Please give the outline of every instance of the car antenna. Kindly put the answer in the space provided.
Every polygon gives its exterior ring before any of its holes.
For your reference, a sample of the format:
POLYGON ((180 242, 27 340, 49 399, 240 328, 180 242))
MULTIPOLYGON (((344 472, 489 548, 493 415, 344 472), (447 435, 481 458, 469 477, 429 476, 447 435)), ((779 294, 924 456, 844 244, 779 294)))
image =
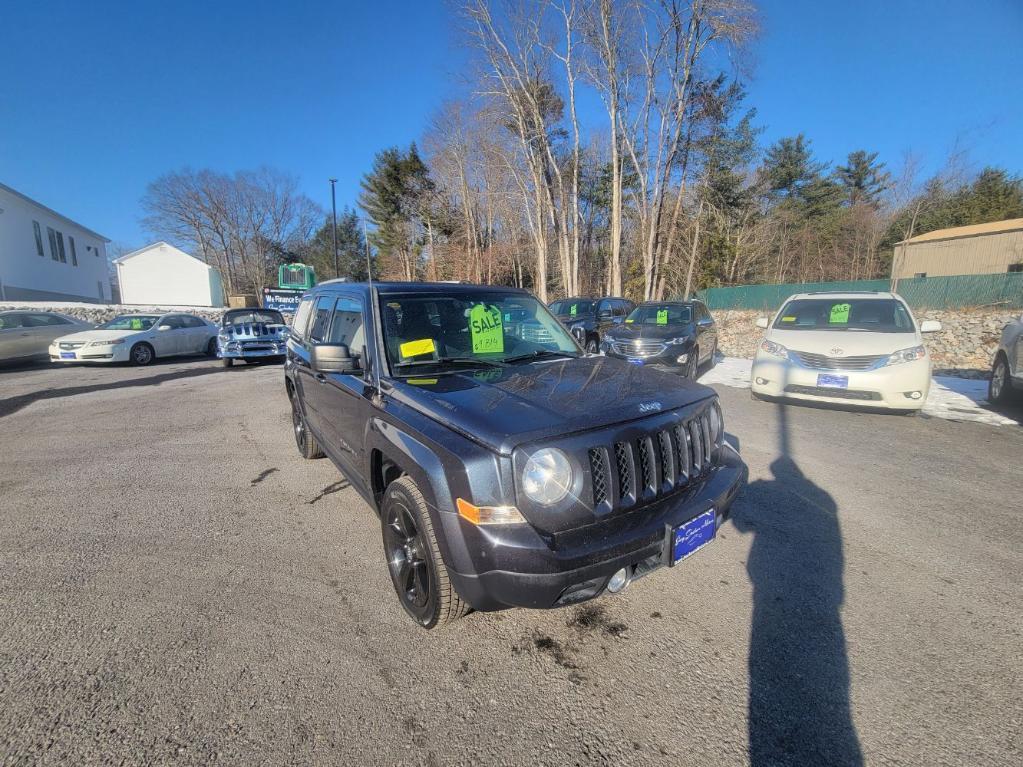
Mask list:
POLYGON ((362 219, 364 234, 364 239, 366 247, 367 280, 369 285, 373 283, 371 266, 370 248, 365 218, 362 219))

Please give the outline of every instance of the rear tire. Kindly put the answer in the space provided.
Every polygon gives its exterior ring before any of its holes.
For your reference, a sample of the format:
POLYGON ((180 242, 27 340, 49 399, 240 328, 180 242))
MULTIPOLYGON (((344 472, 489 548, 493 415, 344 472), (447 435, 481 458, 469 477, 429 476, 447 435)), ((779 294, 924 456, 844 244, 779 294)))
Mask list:
POLYGON ((308 460, 318 459, 324 456, 315 438, 309 431, 300 407, 297 395, 291 398, 293 425, 297 448, 302 457, 308 460))
POLYGON ((999 352, 995 359, 989 384, 988 399, 992 404, 1003 405, 1007 404, 1014 398, 1014 394, 1007 359, 1003 353, 999 352))
POLYGON ((217 339, 214 337, 209 340, 206 350, 206 354, 208 357, 215 358, 217 354, 217 339))
POLYGON ((129 358, 132 363, 137 366, 146 366, 152 363, 155 358, 155 352, 152 346, 144 342, 134 344, 129 353, 129 358))
POLYGON ((395 591, 403 608, 422 627, 430 629, 456 621, 469 612, 471 607, 459 597, 452 584, 440 553, 427 504, 419 488, 411 477, 403 476, 391 483, 386 490, 381 508, 382 536, 386 561, 395 591))

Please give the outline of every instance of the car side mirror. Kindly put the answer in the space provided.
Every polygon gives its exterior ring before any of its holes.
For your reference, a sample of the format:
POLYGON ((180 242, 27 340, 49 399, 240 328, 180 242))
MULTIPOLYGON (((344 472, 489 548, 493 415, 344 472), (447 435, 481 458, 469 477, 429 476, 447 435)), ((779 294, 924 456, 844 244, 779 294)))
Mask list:
POLYGON ((763 329, 768 329, 768 318, 764 317, 759 317, 756 321, 756 327, 763 329))
POLYGON ((316 372, 326 373, 357 374, 362 372, 359 363, 359 359, 350 355, 349 346, 342 344, 317 344, 312 346, 311 365, 316 372))
POLYGON ((921 333, 929 333, 941 331, 942 327, 941 322, 932 320, 926 320, 921 323, 920 329, 921 333))
POLYGON ((158 330, 161 331, 167 331, 172 329, 172 326, 165 324, 158 326, 158 330))
POLYGON ((598 313, 598 319, 604 320, 605 319, 610 319, 612 316, 612 310, 603 310, 598 313))

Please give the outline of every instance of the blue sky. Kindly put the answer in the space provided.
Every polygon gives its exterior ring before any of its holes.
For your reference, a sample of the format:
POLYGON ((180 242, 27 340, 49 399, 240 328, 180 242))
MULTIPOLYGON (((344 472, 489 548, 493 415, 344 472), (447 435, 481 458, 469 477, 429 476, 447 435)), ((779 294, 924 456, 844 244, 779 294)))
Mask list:
MULTIPOLYGON (((299 3, 223 0, 122 3, 12 0, 5 4, 0 36, 0 180, 125 245, 138 246, 149 240, 140 223, 139 201, 148 182, 163 173, 186 166, 230 171, 268 164, 299 176, 304 192, 329 208, 329 176, 338 177, 338 206, 354 204, 360 179, 379 149, 417 139, 439 103, 463 89, 466 60, 449 6, 441 0, 299 3)), ((994 163, 1023 174, 1023 1, 975 0, 965 5, 951 0, 762 0, 760 35, 750 53, 749 105, 757 108, 764 143, 802 131, 808 135, 819 158, 836 163, 856 147, 877 151, 891 165, 898 165, 905 151, 917 153, 927 171, 935 171, 953 148, 967 149, 973 167, 994 163)))

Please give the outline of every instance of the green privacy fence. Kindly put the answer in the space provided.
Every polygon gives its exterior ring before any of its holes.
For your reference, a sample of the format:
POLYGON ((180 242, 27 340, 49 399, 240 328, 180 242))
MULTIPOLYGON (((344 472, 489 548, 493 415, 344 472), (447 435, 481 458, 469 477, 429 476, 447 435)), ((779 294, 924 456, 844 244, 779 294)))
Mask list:
POLYGON ((706 289, 698 292, 698 296, 713 310, 744 309, 769 311, 778 309, 787 296, 797 293, 823 291, 886 291, 895 289, 913 309, 947 309, 990 306, 1009 309, 1023 308, 1023 273, 968 275, 942 277, 904 278, 897 281, 897 285, 888 279, 878 280, 764 285, 753 285, 706 289))

